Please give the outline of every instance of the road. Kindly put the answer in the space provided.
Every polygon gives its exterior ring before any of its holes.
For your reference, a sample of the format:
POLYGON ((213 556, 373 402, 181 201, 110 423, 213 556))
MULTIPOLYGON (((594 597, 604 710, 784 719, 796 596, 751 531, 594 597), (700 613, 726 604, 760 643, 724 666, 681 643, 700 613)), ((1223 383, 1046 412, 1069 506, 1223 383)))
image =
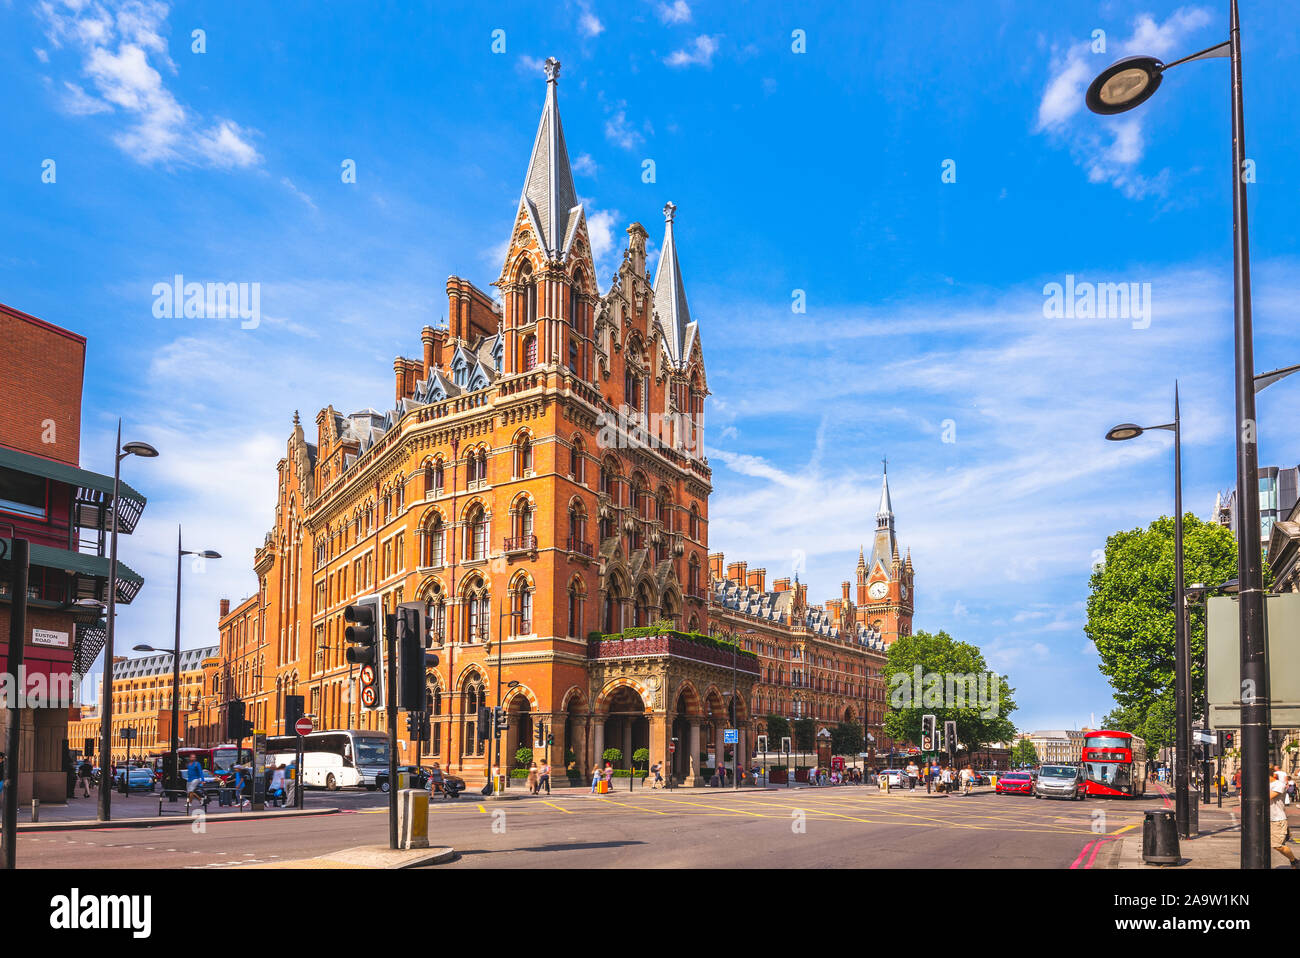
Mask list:
MULTIPOLYGON (((583 790, 558 790, 553 796, 494 802, 475 795, 431 803, 430 841, 456 847, 458 859, 440 868, 544 867, 739 868, 764 867, 863 867, 1100 868, 1110 866, 1119 846, 1111 837, 1140 826, 1142 809, 1162 805, 1154 793, 1139 801, 1095 799, 1071 802, 987 794, 928 797, 924 792, 883 794, 872 788, 847 786, 764 791, 699 789, 591 796, 583 790)), ((210 820, 201 832, 192 825, 22 834, 17 845, 19 868, 217 868, 309 858, 352 846, 387 843, 386 795, 344 792, 318 798, 312 805, 337 805, 338 814, 280 821, 210 820)))

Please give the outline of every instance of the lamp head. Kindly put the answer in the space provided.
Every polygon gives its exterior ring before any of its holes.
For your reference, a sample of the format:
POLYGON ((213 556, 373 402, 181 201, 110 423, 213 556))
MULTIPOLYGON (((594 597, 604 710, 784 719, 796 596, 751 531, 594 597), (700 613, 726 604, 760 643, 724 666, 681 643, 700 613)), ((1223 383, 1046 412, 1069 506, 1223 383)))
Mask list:
POLYGON ((140 442, 130 442, 122 446, 123 454, 135 455, 145 458, 153 458, 159 455, 158 451, 148 443, 140 442))
POLYGON ((1113 63, 1094 79, 1085 95, 1085 102, 1089 109, 1098 114, 1111 115, 1129 111, 1152 97, 1162 80, 1163 63, 1154 57, 1144 56, 1130 56, 1113 63))
POLYGON ((1136 424, 1130 423, 1124 423, 1116 426, 1107 432, 1105 438, 1112 441, 1121 441, 1135 438, 1143 433, 1144 429, 1136 424))

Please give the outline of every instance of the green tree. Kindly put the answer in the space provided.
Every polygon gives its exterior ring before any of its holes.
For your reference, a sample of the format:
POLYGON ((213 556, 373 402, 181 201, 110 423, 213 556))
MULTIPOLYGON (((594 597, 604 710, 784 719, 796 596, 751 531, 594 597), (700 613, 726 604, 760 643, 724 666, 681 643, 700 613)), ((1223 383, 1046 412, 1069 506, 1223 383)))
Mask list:
POLYGON ((768 739, 769 750, 776 751, 780 749, 782 737, 792 737, 791 725, 784 717, 776 715, 768 715, 765 720, 768 739))
POLYGON ((623 755, 622 750, 616 747, 609 747, 604 750, 602 754, 602 759, 607 762, 611 763, 616 768, 621 766, 623 755))
POLYGON ((1016 742, 1011 751, 1011 762, 1016 765, 1036 765, 1039 761, 1035 745, 1029 739, 1023 738, 1016 742))
POLYGON ((645 769, 648 765, 650 754, 648 748, 638 748, 633 753, 632 759, 634 766, 640 769, 645 769))
MULTIPOLYGON (((1166 516, 1153 521, 1147 528, 1118 532, 1107 538, 1104 563, 1091 576, 1085 633, 1094 643, 1118 707, 1102 723, 1143 737, 1150 751, 1173 743, 1175 635, 1174 582, 1174 519, 1166 516)), ((1187 513, 1183 525, 1185 583, 1219 584, 1236 575, 1236 544, 1231 530, 1187 513)), ((1204 690, 1205 615, 1194 609, 1190 617, 1189 642, 1192 704, 1199 703, 1204 690)), ((1266 585, 1272 574, 1266 569, 1266 585)))
POLYGON ((812 718, 795 719, 792 725, 794 741, 792 744, 795 750, 805 752, 815 751, 816 724, 812 718))
POLYGON ((864 740, 864 734, 862 726, 855 722, 848 723, 841 722, 831 730, 832 736, 832 748, 833 754, 844 755, 854 755, 863 750, 864 740))
POLYGON ((533 750, 529 747, 521 747, 516 750, 515 757, 516 766, 519 767, 527 768, 533 758, 533 750))
POLYGON ((1007 677, 990 672, 981 651, 974 645, 957 641, 943 631, 932 634, 923 631, 898 638, 888 649, 886 673, 890 708, 885 715, 884 732, 895 740, 920 744, 922 715, 934 713, 940 733, 945 721, 956 721, 958 742, 970 752, 996 741, 1010 740, 1016 731, 1008 716, 1017 709, 1007 677), (919 688, 915 687, 918 666, 922 680, 919 688))

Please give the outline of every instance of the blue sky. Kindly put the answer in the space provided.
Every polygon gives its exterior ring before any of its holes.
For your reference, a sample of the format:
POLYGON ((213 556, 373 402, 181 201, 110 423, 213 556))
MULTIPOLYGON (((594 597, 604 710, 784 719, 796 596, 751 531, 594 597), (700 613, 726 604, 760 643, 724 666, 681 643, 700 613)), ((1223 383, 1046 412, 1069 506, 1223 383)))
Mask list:
MULTIPOLYGON (((710 546, 781 577, 801 562, 814 600, 836 596, 874 525, 882 456, 888 456, 898 531, 917 568, 917 626, 976 642, 1017 687, 1021 728, 1076 727, 1112 704, 1082 629, 1090 566, 1109 533, 1172 511, 1171 448, 1163 433, 1117 447, 1101 438, 1116 421, 1166 422, 1176 377, 1183 383, 1186 506, 1204 517, 1233 480, 1228 72, 1222 59, 1180 66, 1140 111, 1110 119, 1086 112, 1082 88, 1116 57, 1146 51, 1169 61, 1227 38, 1226 3, 1025 2, 792 5, 690 2, 405 5, 0 2, 6 148, 0 152, 0 300, 88 336, 82 465, 110 472, 115 417, 163 456, 126 464, 128 480, 150 496, 149 510, 122 556, 149 584, 120 620, 120 647, 169 640, 176 522, 185 522, 186 545, 226 555, 186 578, 185 645, 214 643, 217 600, 253 592, 251 555, 272 523, 275 471, 296 408, 308 424, 327 402, 342 411, 391 404, 393 356, 419 354, 418 329, 445 317, 444 277, 455 272, 484 288, 497 276, 544 93, 543 58, 561 59, 560 109, 605 288, 620 259, 624 228, 640 220, 658 243, 664 201, 675 201, 682 268, 709 367, 708 449, 715 476, 710 546), (154 318, 152 285, 180 273, 190 281, 260 282, 262 321, 154 318), (1044 285, 1077 281, 1151 284, 1150 321, 1046 317, 1044 285)), ((1297 22, 1288 3, 1245 0, 1243 18, 1257 359, 1260 370, 1293 363, 1297 249, 1297 22)), ((1260 396, 1261 463, 1300 462, 1293 421, 1299 387, 1284 382, 1260 396)))

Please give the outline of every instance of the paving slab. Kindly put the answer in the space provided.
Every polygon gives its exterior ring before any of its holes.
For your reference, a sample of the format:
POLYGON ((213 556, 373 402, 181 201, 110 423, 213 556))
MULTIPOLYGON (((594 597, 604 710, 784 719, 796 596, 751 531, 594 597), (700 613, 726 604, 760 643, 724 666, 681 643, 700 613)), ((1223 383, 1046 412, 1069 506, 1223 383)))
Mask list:
POLYGON ((237 868, 262 869, 401 869, 421 867, 449 862, 457 856, 453 847, 447 846, 437 846, 424 849, 391 849, 386 846, 367 845, 354 847, 307 859, 282 861, 235 866, 237 868))

